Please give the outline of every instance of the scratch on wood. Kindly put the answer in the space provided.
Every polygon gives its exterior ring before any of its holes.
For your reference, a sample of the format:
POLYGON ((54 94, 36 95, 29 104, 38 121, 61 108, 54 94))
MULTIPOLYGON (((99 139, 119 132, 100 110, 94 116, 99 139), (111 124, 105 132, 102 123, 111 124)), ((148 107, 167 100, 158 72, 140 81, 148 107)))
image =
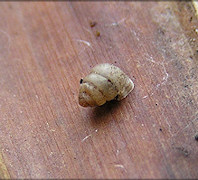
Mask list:
POLYGON ((84 138, 83 138, 81 142, 83 142, 90 137, 91 137, 91 134, 89 135, 84 138))
POLYGON ((165 84, 167 82, 169 75, 166 70, 165 65, 164 67, 164 63, 162 63, 162 66, 164 70, 165 76, 164 75, 162 84, 165 84))
POLYGON ((197 120, 198 123, 198 117, 197 117, 194 119, 183 128, 179 130, 174 134, 172 135, 175 136, 179 133, 183 131, 187 128, 197 120))
POLYGON ((136 36, 137 41, 140 41, 140 39, 138 35, 135 30, 131 30, 133 29, 130 30, 133 35, 134 33, 135 38, 136 36))
POLYGON ((125 167, 121 164, 115 164, 114 167, 120 168, 124 170, 126 173, 126 171, 125 167))
POLYGON ((88 29, 84 27, 82 28, 91 34, 91 31, 88 29))
MULTIPOLYGON (((156 62, 153 58, 151 55, 150 57, 147 53, 146 58, 146 60, 150 62, 159 66, 162 66, 164 75, 161 82, 160 83, 156 85, 156 90, 162 85, 164 85, 167 81, 169 77, 169 74, 168 74, 164 64, 164 60, 163 62, 156 62)), ((151 97, 153 94, 152 92, 151 97)))
POLYGON ((116 22, 111 23, 110 26, 117 26, 122 23, 127 19, 125 18, 127 17, 123 18, 120 20, 116 22))
POLYGON ((166 119, 168 118, 164 118, 168 126, 169 133, 170 133, 172 137, 173 135, 171 131, 171 126, 168 120, 166 119))
POLYGON ((147 95, 142 98, 144 99, 148 97, 148 96, 147 95))
MULTIPOLYGON (((7 38, 8 45, 6 46, 8 46, 7 49, 8 51, 7 52, 11 51, 10 50, 11 43, 11 39, 10 35, 6 32, 2 30, 0 30, 0 32, 6 36, 7 38)), ((2 42, 3 45, 6 43, 2 42)))
POLYGON ((77 42, 80 42, 88 46, 88 47, 92 48, 92 46, 90 42, 83 40, 78 39, 77 42))
MULTIPOLYGON (((169 75, 166 70, 164 63, 165 62, 159 63, 161 62, 156 62, 151 55, 150 57, 149 55, 149 58, 146 58, 147 60, 155 64, 160 65, 163 67, 164 75, 163 79, 162 80, 161 84, 165 84, 167 82, 169 75)), ((158 86, 159 88, 159 85, 158 86)))
MULTIPOLYGON (((93 135, 91 134, 88 135, 84 138, 83 138, 81 142, 83 142, 87 139, 93 135)), ((97 129, 93 132, 97 133, 98 131, 98 129, 97 129)))
POLYGON ((3 160, 2 154, 0 152, 0 178, 3 179, 10 179, 10 176, 5 164, 3 160))

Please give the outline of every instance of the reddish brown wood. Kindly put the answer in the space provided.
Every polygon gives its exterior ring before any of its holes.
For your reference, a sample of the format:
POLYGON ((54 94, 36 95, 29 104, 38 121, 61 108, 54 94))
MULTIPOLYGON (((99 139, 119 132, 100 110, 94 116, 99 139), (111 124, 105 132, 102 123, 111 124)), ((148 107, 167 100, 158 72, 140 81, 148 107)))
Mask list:
POLYGON ((198 178, 197 164, 198 160, 198 144, 194 137, 198 131, 198 57, 197 34, 198 22, 191 2, 137 2, 39 2, 0 2, 0 87, 0 144, 2 159, 0 155, 0 178, 142 178, 198 178), (80 78, 84 77, 94 65, 104 62, 112 63, 118 66, 134 80, 135 90, 124 100, 120 102, 110 102, 101 107, 93 108, 83 108, 78 105, 78 92, 80 78), (90 22, 96 22, 95 27, 90 27, 90 22))

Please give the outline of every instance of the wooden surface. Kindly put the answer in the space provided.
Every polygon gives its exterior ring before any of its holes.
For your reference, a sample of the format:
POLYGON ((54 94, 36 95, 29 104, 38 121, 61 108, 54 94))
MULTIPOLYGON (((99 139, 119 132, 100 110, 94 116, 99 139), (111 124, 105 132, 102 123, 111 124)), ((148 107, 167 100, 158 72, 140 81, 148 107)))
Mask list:
POLYGON ((194 139, 198 129, 198 51, 198 22, 191 2, 136 2, 0 2, 0 84, 1 88, 0 93, 0 178, 7 178, 163 178, 198 178, 198 142, 194 139), (120 102, 111 102, 101 107, 95 108, 83 108, 78 105, 78 92, 80 78, 84 77, 94 65, 105 62, 112 63, 118 66, 133 79, 136 88, 127 98, 120 102), (97 22, 94 27, 90 27, 90 22, 97 22), (95 34, 100 31, 100 37, 95 34))

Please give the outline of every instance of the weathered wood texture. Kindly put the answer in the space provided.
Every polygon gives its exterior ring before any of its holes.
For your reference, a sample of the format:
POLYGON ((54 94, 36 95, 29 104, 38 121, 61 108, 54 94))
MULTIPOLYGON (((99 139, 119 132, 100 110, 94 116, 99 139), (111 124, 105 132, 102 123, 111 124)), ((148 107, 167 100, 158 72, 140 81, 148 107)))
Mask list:
POLYGON ((138 2, 0 2, 0 87, 0 145, 1 149, 0 168, 0 178, 123 178, 198 178, 198 143, 194 138, 198 130, 198 42, 198 22, 191 2, 138 2), (78 105, 78 98, 79 80, 87 74, 94 65, 103 62, 113 63, 118 66, 132 78, 135 84, 135 89, 127 98, 119 103, 111 102, 99 108, 83 108, 78 105), (90 21, 98 22, 94 27, 90 27, 90 21), (100 36, 96 37, 96 31, 100 32, 100 36))

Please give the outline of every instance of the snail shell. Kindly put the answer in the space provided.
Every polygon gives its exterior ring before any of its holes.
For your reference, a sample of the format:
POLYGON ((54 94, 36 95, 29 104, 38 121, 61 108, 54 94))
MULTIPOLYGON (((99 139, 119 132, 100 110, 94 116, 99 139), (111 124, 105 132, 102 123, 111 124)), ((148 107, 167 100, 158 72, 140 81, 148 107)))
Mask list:
POLYGON ((133 90, 134 86, 134 84, 130 78, 119 68, 113 65, 106 63, 102 64, 100 64, 95 66, 91 71, 89 75, 88 75, 82 80, 81 78, 81 82, 79 94, 79 104, 84 107, 92 106, 100 106, 106 103, 106 101, 110 101, 114 99, 118 100, 119 101, 123 99, 133 90))

